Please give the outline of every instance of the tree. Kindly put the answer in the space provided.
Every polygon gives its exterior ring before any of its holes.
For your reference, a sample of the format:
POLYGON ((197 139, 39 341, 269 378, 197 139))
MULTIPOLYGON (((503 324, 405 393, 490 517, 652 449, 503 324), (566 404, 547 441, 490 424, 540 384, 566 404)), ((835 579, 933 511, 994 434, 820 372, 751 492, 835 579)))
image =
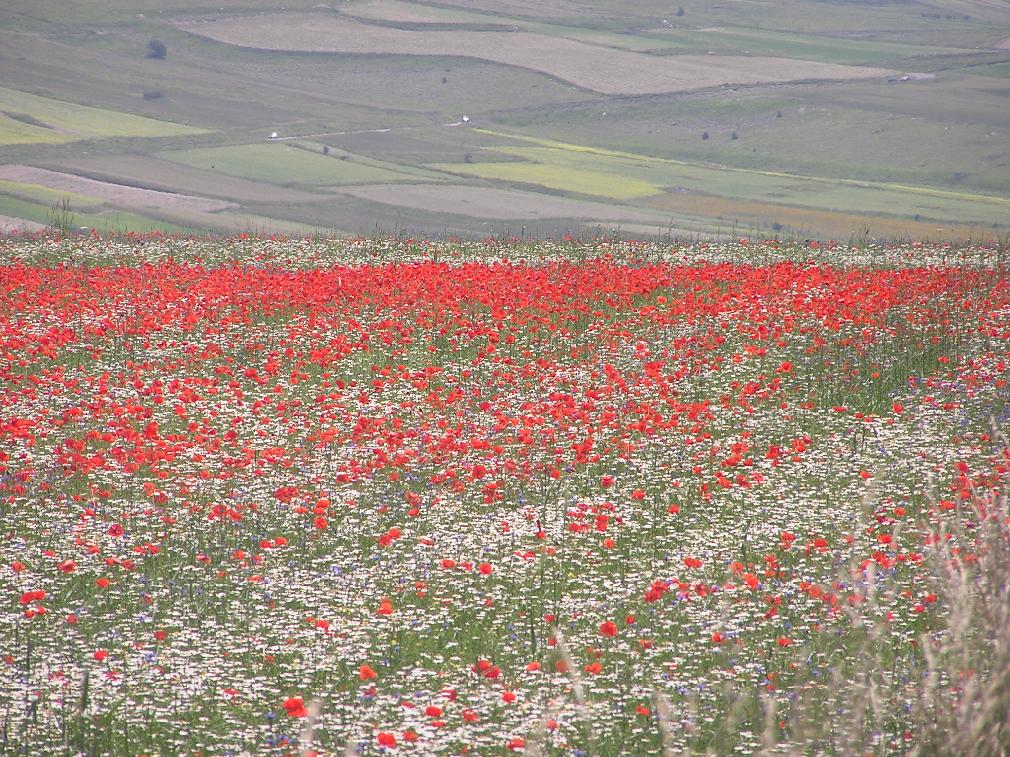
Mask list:
POLYGON ((148 51, 145 57, 152 59, 165 59, 167 55, 167 47, 162 41, 155 39, 151 39, 148 44, 148 51))

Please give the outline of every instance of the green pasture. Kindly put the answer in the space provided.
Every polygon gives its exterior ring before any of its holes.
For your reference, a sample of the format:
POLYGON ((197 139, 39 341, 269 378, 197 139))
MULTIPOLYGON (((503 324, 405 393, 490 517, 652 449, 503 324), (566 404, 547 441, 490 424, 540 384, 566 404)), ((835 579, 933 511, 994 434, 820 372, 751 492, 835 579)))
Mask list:
MULTIPOLYGON (((239 209, 232 209, 214 213, 193 214, 192 226, 196 228, 210 229, 214 231, 232 234, 246 233, 273 234, 277 233, 299 235, 316 233, 322 230, 333 233, 331 228, 323 224, 316 225, 275 218, 239 209)), ((186 220, 186 214, 179 214, 179 221, 186 220)))
POLYGON ((438 173, 415 166, 396 163, 355 153, 343 148, 329 145, 323 142, 307 141, 290 142, 294 148, 300 150, 313 157, 319 154, 344 162, 352 164, 355 168, 362 167, 368 167, 380 171, 427 181, 440 181, 443 177, 438 173), (324 149, 328 149, 329 153, 323 153, 324 149))
MULTIPOLYGON (((33 21, 38 24, 44 23, 77 24, 120 22, 137 23, 148 17, 156 18, 182 13, 207 10, 210 6, 201 0, 172 0, 166 3, 155 0, 114 0, 98 3, 87 0, 10 0, 0 12, 0 17, 7 15, 25 25, 33 21)), ((277 8, 280 4, 272 0, 240 0, 231 6, 234 11, 253 11, 277 8)), ((308 10, 319 4, 310 0, 292 0, 283 4, 288 8, 308 10)))
POLYGON ((988 77, 999 78, 1010 78, 1010 62, 974 66, 962 70, 963 73, 988 77))
POLYGON ((662 36, 670 41, 675 52, 711 52, 724 55, 745 54, 759 56, 780 57, 849 65, 884 65, 900 59, 934 55, 971 52, 965 49, 953 47, 937 47, 843 37, 836 37, 814 33, 809 34, 734 26, 704 29, 672 29, 662 36))
POLYGON ((43 185, 23 182, 4 180, 0 179, 0 195, 10 196, 30 202, 54 204, 65 200, 69 202, 75 207, 90 207, 99 206, 105 203, 103 199, 80 193, 54 189, 43 185))
MULTIPOLYGON (((54 35, 40 51, 37 35, 11 32, 0 46, 0 70, 4 70, 4 86, 43 93, 63 101, 86 102, 91 106, 163 121, 191 124, 205 130, 170 136, 172 149, 211 144, 208 135, 222 131, 233 144, 263 139, 274 130, 302 134, 396 126, 412 122, 423 98, 416 95, 422 77, 418 71, 402 88, 406 93, 412 83, 415 94, 403 112, 367 104, 365 95, 387 90, 382 84, 394 80, 398 70, 386 70, 385 81, 376 81, 375 66, 359 71, 325 65, 306 57, 278 64, 268 55, 242 55, 227 46, 207 42, 163 24, 116 27, 115 34, 83 40, 73 35, 54 35), (156 36, 168 45, 168 58, 162 61, 146 60, 146 41, 156 36), (341 81, 354 80, 359 94, 354 101, 342 94, 341 81), (159 92, 161 97, 147 101, 142 95, 147 91, 159 92)), ((104 143, 102 149, 110 153, 123 154, 122 146, 104 143)), ((430 70, 426 78, 433 84, 440 80, 430 70)), ((164 144, 151 150, 169 148, 164 144)))
POLYGON ((599 162, 599 168, 590 168, 588 163, 577 161, 566 162, 562 156, 539 152, 535 149, 521 149, 507 148, 502 152, 528 158, 530 162, 497 162, 449 164, 437 164, 433 167, 454 173, 521 184, 530 184, 571 193, 604 197, 620 200, 631 200, 656 194, 661 191, 661 186, 648 181, 625 175, 609 173, 605 164, 599 162))
POLYGON ((957 221, 979 224, 1010 223, 1010 197, 891 183, 795 175, 782 172, 696 164, 543 139, 528 138, 533 147, 501 147, 501 153, 529 161, 522 162, 439 165, 443 170, 519 183, 536 184, 555 190, 579 194, 594 194, 620 200, 640 198, 667 189, 683 189, 733 198, 820 209, 911 217, 918 215, 939 221, 957 221))
POLYGON ((67 102, 0 87, 0 110, 7 114, 0 124, 0 141, 10 134, 15 143, 22 141, 41 142, 45 141, 64 142, 85 139, 128 137, 163 137, 201 134, 207 131, 193 127, 67 102), (10 113, 33 120, 46 126, 35 126, 11 119, 10 113), (10 126, 11 120, 23 127, 20 131, 10 126), (53 139, 41 139, 50 133, 53 139))
POLYGON ((5 113, 0 113, 0 145, 11 145, 49 143, 62 143, 71 141, 72 137, 48 127, 29 122, 32 118, 26 114, 16 113, 9 115, 5 113))
POLYGON ((872 82, 758 88, 709 96, 659 98, 555 109, 532 109, 495 114, 493 120, 500 130, 557 140, 562 133, 564 141, 700 163, 714 163, 749 169, 783 171, 794 174, 964 189, 999 195, 1010 193, 1010 165, 1001 147, 1010 137, 1003 97, 994 91, 995 79, 942 73, 934 80, 887 83, 872 82))
POLYGON ((161 154, 161 158, 200 169, 217 171, 225 174, 268 183, 312 186, 399 181, 417 177, 410 173, 385 167, 370 159, 359 160, 345 153, 341 155, 316 153, 282 142, 272 142, 165 152, 161 154))
POLYGON ((101 231, 145 231, 188 232, 196 230, 209 230, 222 233, 235 234, 243 232, 301 234, 312 233, 324 229, 332 232, 332 224, 326 224, 324 218, 313 224, 275 218, 241 209, 234 209, 213 213, 180 208, 163 210, 153 217, 107 206, 104 200, 82 194, 57 190, 38 185, 0 180, 0 215, 23 218, 47 225, 63 212, 59 207, 64 200, 69 203, 73 227, 97 228, 101 231))
MULTIPOLYGON (((985 7, 978 3, 970 3, 971 8, 951 9, 941 13, 939 18, 927 16, 928 8, 917 4, 896 2, 827 2, 820 0, 785 0, 773 3, 671 3, 660 0, 643 0, 632 5, 631 18, 640 21, 667 22, 673 29, 718 27, 731 25, 751 29, 787 30, 804 33, 845 32, 883 39, 899 38, 910 32, 930 32, 940 34, 948 41, 991 37, 993 21, 999 19, 1005 24, 1007 13, 985 7), (678 7, 684 7, 684 16, 675 16, 678 7), (945 12, 955 18, 942 18, 945 12)), ((607 15, 612 28, 621 28, 621 18, 612 0, 593 0, 586 5, 582 19, 593 18, 594 11, 607 15)), ((629 4, 620 4, 619 8, 624 9, 629 4)), ((623 28, 627 30, 629 23, 625 21, 623 28)))
POLYGON ((582 41, 603 46, 667 54, 690 53, 746 54, 792 58, 842 64, 880 64, 897 59, 968 51, 961 47, 915 44, 850 37, 832 37, 813 30, 807 33, 794 33, 738 24, 736 16, 726 15, 727 26, 697 28, 694 22, 664 25, 651 18, 652 24, 643 24, 631 30, 621 28, 612 19, 610 23, 571 17, 545 21, 515 14, 484 12, 430 6, 396 0, 381 2, 360 2, 341 7, 343 13, 384 24, 398 25, 397 21, 382 17, 422 12, 427 24, 502 24, 545 35, 582 41), (377 12, 376 6, 381 6, 385 13, 377 12))
MULTIPOLYGON (((94 228, 102 232, 123 232, 130 231, 139 232, 160 231, 170 233, 188 233, 193 231, 195 227, 161 220, 131 212, 112 209, 79 213, 71 200, 71 228, 85 227, 89 229, 94 228)), ((0 215, 21 218, 43 224, 51 224, 61 212, 53 207, 56 202, 44 205, 5 195, 0 195, 0 215)))

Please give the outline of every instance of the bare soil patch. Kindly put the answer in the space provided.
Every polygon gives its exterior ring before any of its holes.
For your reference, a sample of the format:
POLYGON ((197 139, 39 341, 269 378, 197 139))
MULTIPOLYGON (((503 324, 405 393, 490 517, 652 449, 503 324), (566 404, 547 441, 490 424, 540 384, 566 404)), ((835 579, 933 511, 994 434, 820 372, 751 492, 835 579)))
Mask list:
POLYGON ((37 184, 53 189, 83 194, 100 198, 112 204, 129 207, 169 210, 183 209, 207 212, 213 212, 238 207, 234 203, 222 200, 159 191, 91 179, 79 176, 26 165, 0 165, 0 179, 37 184))
POLYGON ((844 80, 888 75, 887 70, 771 57, 679 55, 657 56, 527 32, 438 31, 408 30, 372 25, 332 15, 308 14, 265 14, 256 16, 228 17, 179 23, 180 27, 193 33, 233 45, 260 49, 361 54, 395 54, 469 57, 532 70, 564 80, 582 88, 606 94, 633 95, 695 90, 730 84, 742 85, 802 80, 844 80))
POLYGON ((0 234, 7 234, 16 233, 22 231, 39 231, 45 228, 44 224, 37 223, 29 220, 0 215, 0 234))

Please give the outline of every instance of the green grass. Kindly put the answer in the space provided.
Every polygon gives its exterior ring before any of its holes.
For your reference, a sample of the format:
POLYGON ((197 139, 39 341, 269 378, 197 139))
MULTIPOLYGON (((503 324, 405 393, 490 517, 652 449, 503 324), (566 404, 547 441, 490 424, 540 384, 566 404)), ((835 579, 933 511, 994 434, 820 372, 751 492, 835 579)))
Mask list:
POLYGON ((26 123, 21 113, 14 113, 15 118, 5 113, 0 113, 0 145, 34 144, 47 143, 61 143, 71 141, 72 138, 53 129, 31 123, 26 123))
POLYGON ((969 68, 963 69, 962 73, 998 78, 1010 78, 1010 62, 987 65, 974 66, 969 68))
POLYGON ((269 217, 264 215, 238 210, 227 210, 210 214, 202 214, 193 218, 193 225, 202 228, 210 228, 215 231, 233 234, 244 233, 257 233, 270 234, 277 233, 299 235, 314 233, 324 230, 330 233, 335 232, 326 224, 315 225, 269 217))
MULTIPOLYGON (((154 15, 163 13, 204 11, 210 7, 215 10, 219 7, 210 6, 202 0, 172 0, 171 4, 153 0, 114 0, 98 3, 87 0, 12 0, 5 4, 8 12, 23 23, 29 20, 66 24, 108 23, 112 21, 136 22, 139 13, 154 15)), ((263 10, 277 7, 275 0, 242 0, 232 6, 237 10, 263 10)), ((288 8, 298 8, 309 9, 318 4, 310 0, 292 0, 283 4, 288 8)))
POLYGON ((5 180, 0 179, 0 195, 8 195, 31 202, 41 202, 50 204, 67 200, 75 207, 85 207, 103 205, 103 199, 84 194, 49 188, 43 185, 5 180))
POLYGON ((301 150, 312 157, 322 153, 330 158, 351 163, 355 168, 366 167, 403 176, 407 176, 428 181, 433 180, 437 181, 443 178, 438 173, 414 166, 401 164, 353 153, 340 147, 334 147, 322 142, 300 140, 289 142, 293 147, 301 150), (329 150, 328 154, 323 152, 329 150))
MULTIPOLYGON (((392 0, 382 5, 390 11, 413 12, 423 9, 429 21, 441 24, 504 24, 527 31, 617 48, 674 54, 716 52, 722 54, 735 54, 746 52, 750 54, 792 58, 842 64, 877 64, 902 58, 966 51, 962 48, 829 36, 814 33, 801 34, 737 25, 735 20, 729 19, 730 25, 717 28, 690 28, 693 23, 676 27, 636 28, 633 34, 619 28, 609 29, 602 24, 579 24, 584 19, 563 19, 556 22, 538 21, 516 15, 504 15, 431 7, 392 0)), ((366 10, 363 14, 352 4, 342 9, 349 14, 371 19, 374 14, 366 10)))
POLYGON ((0 123, 0 144, 7 144, 5 139, 10 138, 13 145, 22 142, 53 142, 58 143, 86 139, 126 137, 163 137, 201 134, 207 131, 199 128, 67 102, 0 87, 0 110, 7 114, 15 113, 44 124, 50 128, 36 126, 17 121, 7 116, 0 123), (18 124, 15 128, 10 122, 18 124))
POLYGON ((528 138, 529 143, 539 146, 527 148, 501 147, 501 152, 535 162, 527 163, 492 163, 447 166, 443 168, 475 175, 532 183, 573 193, 602 194, 618 199, 630 199, 656 193, 661 187, 678 188, 735 198, 821 209, 912 217, 918 215, 939 221, 952 222, 956 220, 978 224, 1010 223, 1010 197, 880 182, 794 175, 783 172, 696 164, 544 139, 528 138))
POLYGON ((585 167, 591 164, 580 161, 566 161, 563 156, 534 149, 505 148, 502 152, 527 158, 531 162, 492 162, 468 164, 436 164, 432 167, 454 173, 521 184, 530 184, 575 194, 603 197, 619 200, 630 200, 657 194, 662 190, 660 185, 644 180, 606 171, 606 165, 600 164, 598 168, 585 167))
POLYGON ((54 217, 53 207, 65 201, 69 203, 75 227, 85 226, 97 228, 104 231, 138 230, 185 231, 199 229, 229 234, 247 232, 305 234, 325 229, 332 231, 331 224, 324 223, 310 224, 270 217, 263 214, 234 209, 217 212, 209 212, 177 208, 165 208, 158 211, 155 217, 134 213, 127 207, 108 208, 104 199, 79 193, 64 191, 29 183, 0 180, 0 214, 25 218, 41 223, 50 223, 54 217))
POLYGON ((274 142, 166 152, 160 155, 164 159, 201 169, 218 171, 233 176, 276 184, 316 186, 346 184, 387 182, 413 178, 412 174, 377 165, 375 160, 340 159, 343 156, 313 153, 284 142, 274 142))
MULTIPOLYGON (((117 232, 134 231, 138 232, 159 231, 171 233, 185 233, 194 231, 194 226, 169 222, 130 212, 115 210, 107 210, 99 212, 79 212, 71 202, 71 228, 93 228, 103 232, 117 232)), ((54 219, 53 203, 46 205, 42 205, 14 197, 0 195, 0 214, 17 218, 21 218, 47 225, 52 223, 54 219)))
POLYGON ((678 160, 805 175, 976 190, 984 194, 1010 194, 1010 165, 998 146, 1010 139, 1002 100, 991 78, 943 74, 935 80, 903 83, 863 82, 836 85, 743 90, 718 96, 655 99, 576 108, 530 109, 496 115, 494 121, 504 133, 519 131, 528 135, 579 143, 678 160), (736 129, 739 140, 730 139, 736 129))
POLYGON ((679 41, 682 48, 724 54, 737 54, 743 52, 754 55, 791 58, 849 65, 881 65, 898 59, 941 54, 969 52, 963 48, 947 47, 943 48, 868 40, 836 37, 732 26, 713 29, 675 30, 668 33, 669 38, 679 41))

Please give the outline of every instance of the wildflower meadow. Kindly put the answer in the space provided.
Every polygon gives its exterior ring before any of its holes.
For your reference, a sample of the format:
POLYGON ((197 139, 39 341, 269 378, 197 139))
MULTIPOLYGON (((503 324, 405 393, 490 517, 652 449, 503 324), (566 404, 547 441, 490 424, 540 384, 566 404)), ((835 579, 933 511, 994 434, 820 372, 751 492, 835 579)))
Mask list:
POLYGON ((15 755, 363 755, 998 754, 1010 744, 1010 620, 1007 482, 1010 471, 1010 251, 1005 244, 670 242, 264 238, 105 236, 0 238, 0 753, 15 755))

